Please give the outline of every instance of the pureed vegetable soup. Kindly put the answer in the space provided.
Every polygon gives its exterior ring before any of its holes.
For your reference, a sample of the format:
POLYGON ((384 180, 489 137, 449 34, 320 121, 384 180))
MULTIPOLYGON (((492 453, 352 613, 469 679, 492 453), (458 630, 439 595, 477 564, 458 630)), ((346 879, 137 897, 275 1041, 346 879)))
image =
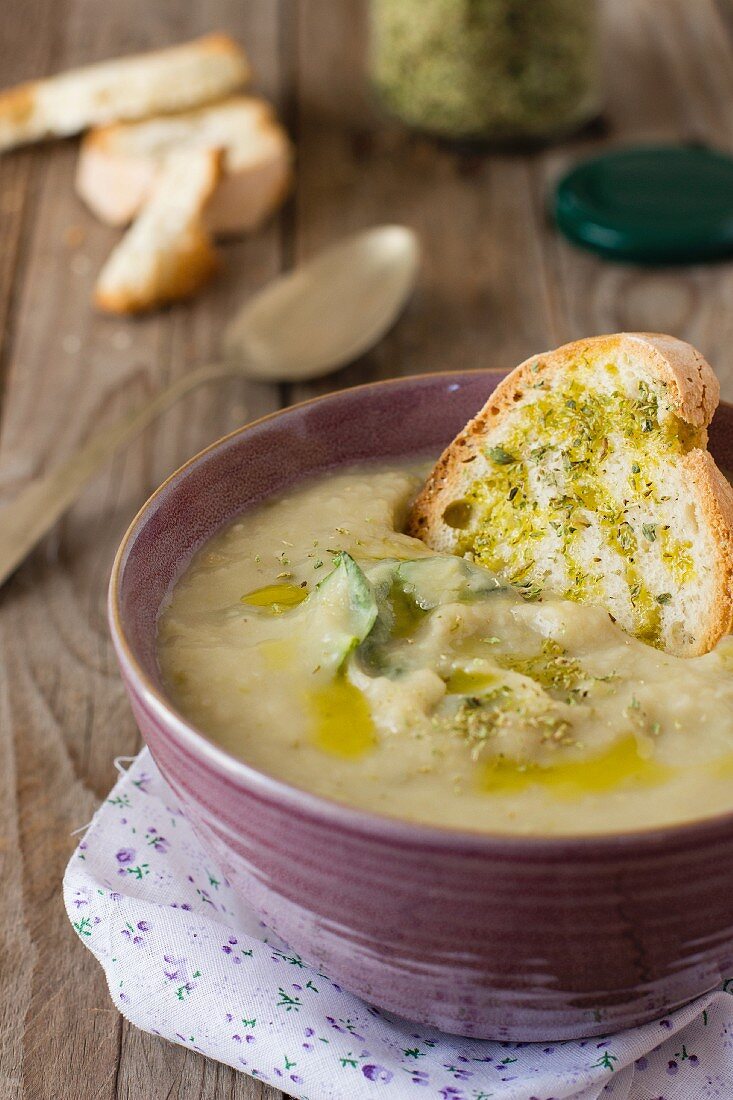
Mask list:
POLYGON ((176 586, 159 622, 159 659, 169 694, 182 713, 220 745, 255 767, 294 785, 363 809, 430 824, 492 832, 551 835, 622 831, 694 819, 733 809, 733 639, 726 639, 706 657, 674 658, 624 634, 603 610, 558 599, 527 600, 487 570, 462 558, 436 554, 401 532, 408 505, 429 467, 369 465, 305 483, 241 517, 204 546, 176 586))

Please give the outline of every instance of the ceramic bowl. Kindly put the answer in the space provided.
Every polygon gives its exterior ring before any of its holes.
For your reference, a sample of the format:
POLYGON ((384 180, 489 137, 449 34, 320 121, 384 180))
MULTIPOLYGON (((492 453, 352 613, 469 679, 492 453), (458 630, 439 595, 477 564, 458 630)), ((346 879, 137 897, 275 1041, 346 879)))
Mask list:
MULTIPOLYGON (((156 659, 156 618, 164 597, 201 544, 235 515, 303 477, 350 463, 439 451, 484 402, 501 375, 475 372, 407 378, 344 391, 274 414, 229 435, 191 460, 150 498, 125 534, 112 573, 109 608, 113 639, 134 713, 155 760, 219 868, 267 924, 306 960, 375 1005, 448 1032, 483 1038, 547 1041, 605 1033, 648 1021, 715 986, 733 961, 733 814, 689 825, 620 835, 562 838, 516 838, 427 827, 357 811, 284 784, 227 754, 191 725, 165 696, 156 659)), ((722 467, 733 470, 733 408, 720 407, 710 436, 722 467)))

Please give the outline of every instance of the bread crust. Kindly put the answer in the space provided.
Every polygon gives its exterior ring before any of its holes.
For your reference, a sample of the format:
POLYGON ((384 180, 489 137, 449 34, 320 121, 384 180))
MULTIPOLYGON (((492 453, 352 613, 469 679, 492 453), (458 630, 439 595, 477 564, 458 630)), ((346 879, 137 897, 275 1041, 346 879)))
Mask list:
POLYGON ((697 349, 675 337, 653 333, 622 333, 577 340, 550 352, 533 356, 518 366, 496 388, 483 407, 442 454, 412 506, 407 522, 407 533, 421 539, 435 550, 450 551, 456 546, 457 534, 443 522, 443 511, 460 494, 466 466, 480 453, 485 436, 508 416, 529 385, 534 385, 544 372, 559 371, 585 354, 594 358, 625 351, 642 362, 645 371, 665 384, 673 409, 684 422, 697 429, 700 446, 694 447, 680 459, 699 500, 702 513, 713 535, 716 551, 715 570, 717 595, 707 623, 701 624, 687 656, 708 652, 733 625, 733 491, 705 448, 707 441, 707 429, 719 400, 719 383, 709 364, 697 349))
POLYGON ((733 489, 716 464, 708 451, 697 448, 682 456, 682 462, 699 496, 702 511, 711 530, 718 553, 715 562, 715 584, 716 598, 707 624, 696 633, 696 644, 693 651, 695 655, 708 652, 715 647, 719 640, 733 629, 733 489))
POLYGON ((106 312, 126 314, 146 311, 195 294, 219 269, 219 260, 209 236, 202 223, 203 210, 218 181, 221 169, 221 153, 216 150, 198 150, 190 157, 174 156, 141 214, 109 258, 99 277, 94 296, 96 306, 106 312), (178 185, 181 171, 188 172, 189 165, 198 171, 199 178, 191 182, 191 191, 174 232, 156 233, 156 225, 151 217, 161 209, 165 213, 169 193, 182 193, 178 185))
POLYGON ((38 82, 33 81, 21 84, 0 93, 0 135, 4 129, 13 129, 22 130, 32 117, 35 106, 37 88, 38 82))
POLYGON ((193 230, 185 247, 177 252, 175 267, 168 276, 155 283, 144 284, 139 287, 125 286, 118 289, 100 286, 94 290, 94 304, 103 312, 128 315, 150 311, 172 302, 192 297, 214 276, 221 266, 220 261, 208 237, 200 230, 193 230))
POLYGON ((242 48, 228 35, 217 32, 163 49, 105 61, 13 87, 0 93, 0 152, 34 140, 77 133, 88 126, 123 119, 134 119, 157 113, 187 109, 220 98, 245 84, 250 76, 249 62, 242 48))

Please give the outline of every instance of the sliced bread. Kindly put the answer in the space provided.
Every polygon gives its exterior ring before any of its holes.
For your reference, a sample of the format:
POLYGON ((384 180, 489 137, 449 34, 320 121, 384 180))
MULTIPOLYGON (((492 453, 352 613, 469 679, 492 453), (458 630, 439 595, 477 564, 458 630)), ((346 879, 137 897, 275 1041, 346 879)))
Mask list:
POLYGON ((173 47, 100 63, 69 71, 47 79, 25 83, 0 93, 0 151, 51 136, 68 136, 91 126, 119 120, 142 118, 150 114, 183 110, 217 99, 244 85, 250 77, 250 67, 243 49, 227 35, 216 33, 173 47))
POLYGON ((211 232, 224 234, 250 230, 259 225, 283 200, 291 181, 292 147, 271 106, 257 97, 238 96, 188 112, 153 117, 139 122, 115 124, 91 130, 82 140, 75 184, 79 195, 102 221, 115 226, 128 224, 148 198, 171 150, 208 148, 223 150, 221 178, 205 210, 205 223, 211 232))
POLYGON ((544 593, 604 606, 627 632, 671 653, 687 657, 709 651, 733 623, 733 491, 707 451, 707 428, 719 400, 719 386, 711 367, 692 346, 665 335, 626 333, 582 340, 525 361, 498 386, 485 405, 442 455, 412 509, 407 530, 435 549, 464 555, 490 568, 530 598, 544 593))
POLYGON ((117 313, 132 313, 154 308, 169 302, 192 295, 211 277, 218 267, 218 259, 210 238, 202 223, 203 210, 219 179, 221 154, 216 150, 201 149, 170 154, 150 197, 136 220, 110 255, 100 274, 95 289, 95 302, 101 310, 117 313))

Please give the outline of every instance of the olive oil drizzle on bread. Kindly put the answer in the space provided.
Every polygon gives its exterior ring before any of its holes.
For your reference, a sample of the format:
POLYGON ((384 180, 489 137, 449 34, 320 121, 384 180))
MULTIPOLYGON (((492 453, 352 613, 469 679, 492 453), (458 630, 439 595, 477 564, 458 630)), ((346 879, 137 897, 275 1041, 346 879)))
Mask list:
POLYGON ((733 493, 706 450, 707 428, 718 402, 718 383, 709 365, 694 348, 670 337, 634 333, 583 340, 524 362, 503 381, 480 412, 444 453, 412 508, 408 530, 434 549, 465 555, 492 569, 530 598, 546 593, 604 606, 626 631, 670 653, 687 656, 707 652, 732 625, 733 493))

